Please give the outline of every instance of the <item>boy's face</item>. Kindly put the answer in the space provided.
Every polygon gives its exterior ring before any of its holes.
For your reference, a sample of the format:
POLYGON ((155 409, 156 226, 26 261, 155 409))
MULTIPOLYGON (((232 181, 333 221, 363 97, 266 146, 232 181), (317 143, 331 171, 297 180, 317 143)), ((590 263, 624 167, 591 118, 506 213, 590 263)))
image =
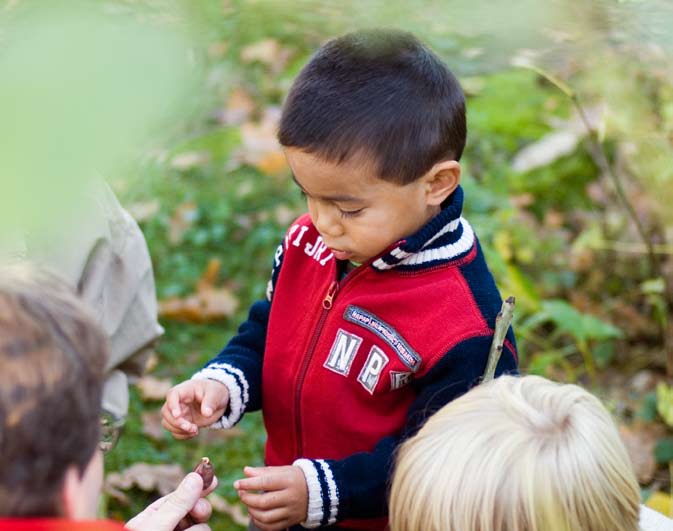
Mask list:
POLYGON ((339 164, 328 162, 314 155, 295 148, 286 148, 286 155, 296 182, 306 196, 310 218, 336 259, 362 263, 378 255, 392 244, 416 231, 439 212, 440 206, 428 204, 428 185, 424 177, 406 185, 400 185, 383 180, 377 177, 372 165, 361 161, 349 160, 339 164))

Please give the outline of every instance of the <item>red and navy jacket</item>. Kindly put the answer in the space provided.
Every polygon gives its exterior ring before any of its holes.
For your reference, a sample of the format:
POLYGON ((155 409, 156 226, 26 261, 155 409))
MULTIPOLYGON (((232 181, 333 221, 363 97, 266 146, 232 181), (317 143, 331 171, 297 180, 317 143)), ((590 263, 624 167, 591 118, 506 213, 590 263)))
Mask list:
MULTIPOLYGON (((339 528, 386 529, 386 492, 396 446, 419 428, 428 416, 478 383, 485 369, 501 299, 470 224, 461 216, 463 193, 459 187, 439 214, 413 235, 392 244, 388 249, 341 278, 339 265, 306 214, 292 224, 276 253, 267 300, 255 303, 238 333, 215 359, 193 377, 218 379, 230 389, 230 407, 216 427, 232 427, 246 411, 262 409, 268 436, 265 459, 268 466, 296 464, 304 471, 309 489, 308 518, 303 527, 319 527, 339 522, 339 528)), ((510 328, 496 373, 516 372, 517 364, 514 336, 510 328)))

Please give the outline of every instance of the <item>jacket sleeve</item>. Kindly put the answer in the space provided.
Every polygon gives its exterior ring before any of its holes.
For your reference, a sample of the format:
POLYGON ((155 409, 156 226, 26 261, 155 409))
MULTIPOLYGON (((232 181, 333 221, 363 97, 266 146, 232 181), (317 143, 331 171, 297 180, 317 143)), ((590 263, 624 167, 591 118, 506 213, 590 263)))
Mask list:
POLYGON ((223 416, 209 427, 214 428, 230 428, 240 421, 245 411, 253 411, 261 409, 261 383, 262 365, 273 292, 282 265, 283 253, 283 246, 281 242, 275 253, 272 274, 267 286, 266 299, 255 302, 250 308, 247 320, 240 325, 237 333, 214 359, 210 360, 202 369, 192 376, 192 379, 211 379, 221 382, 228 388, 230 396, 229 405, 223 416))
MULTIPOLYGON (((324 526, 345 519, 375 518, 387 515, 387 492, 394 463, 395 451, 399 444, 416 432, 429 416, 451 401, 463 394, 480 381, 485 368, 492 336, 482 336, 465 340, 453 348, 426 374, 412 383, 417 392, 417 398, 409 408, 406 425, 400 434, 380 440, 372 452, 360 452, 340 460, 298 459, 293 463, 302 469, 307 480, 309 491, 309 507, 307 520, 301 525, 308 528, 324 526)), ((517 373, 516 355, 513 345, 513 334, 510 328, 503 352, 495 374, 517 373)))

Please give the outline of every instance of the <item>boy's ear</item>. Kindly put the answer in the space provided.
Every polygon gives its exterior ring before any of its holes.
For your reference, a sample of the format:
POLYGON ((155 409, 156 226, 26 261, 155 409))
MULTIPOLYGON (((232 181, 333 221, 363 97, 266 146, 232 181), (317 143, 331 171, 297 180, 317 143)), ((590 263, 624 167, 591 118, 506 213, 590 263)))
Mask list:
POLYGON ((459 162, 452 160, 437 162, 424 177, 427 186, 426 191, 426 198, 427 204, 433 206, 440 205, 453 193, 460 183, 461 169, 459 162))

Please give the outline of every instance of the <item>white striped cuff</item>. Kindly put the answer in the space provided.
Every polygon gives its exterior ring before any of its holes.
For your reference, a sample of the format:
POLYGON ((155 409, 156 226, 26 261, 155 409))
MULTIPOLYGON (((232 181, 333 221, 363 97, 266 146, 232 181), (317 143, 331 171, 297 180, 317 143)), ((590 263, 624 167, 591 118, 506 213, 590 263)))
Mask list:
POLYGON ((338 509, 338 490, 331 470, 328 464, 323 460, 296 459, 293 463, 294 466, 298 466, 304 474, 306 480, 308 491, 308 500, 307 517, 305 521, 301 523, 302 527, 307 528, 316 528, 322 525, 330 525, 336 522, 336 517, 338 509), (325 507, 323 503, 323 494, 325 491, 328 495, 329 501, 329 507, 325 507))
POLYGON ((219 382, 226 386, 229 392, 229 414, 223 416, 209 427, 217 429, 226 429, 231 428, 240 421, 249 400, 248 383, 246 378, 241 370, 231 365, 222 363, 213 363, 193 375, 191 379, 211 379, 219 382))

